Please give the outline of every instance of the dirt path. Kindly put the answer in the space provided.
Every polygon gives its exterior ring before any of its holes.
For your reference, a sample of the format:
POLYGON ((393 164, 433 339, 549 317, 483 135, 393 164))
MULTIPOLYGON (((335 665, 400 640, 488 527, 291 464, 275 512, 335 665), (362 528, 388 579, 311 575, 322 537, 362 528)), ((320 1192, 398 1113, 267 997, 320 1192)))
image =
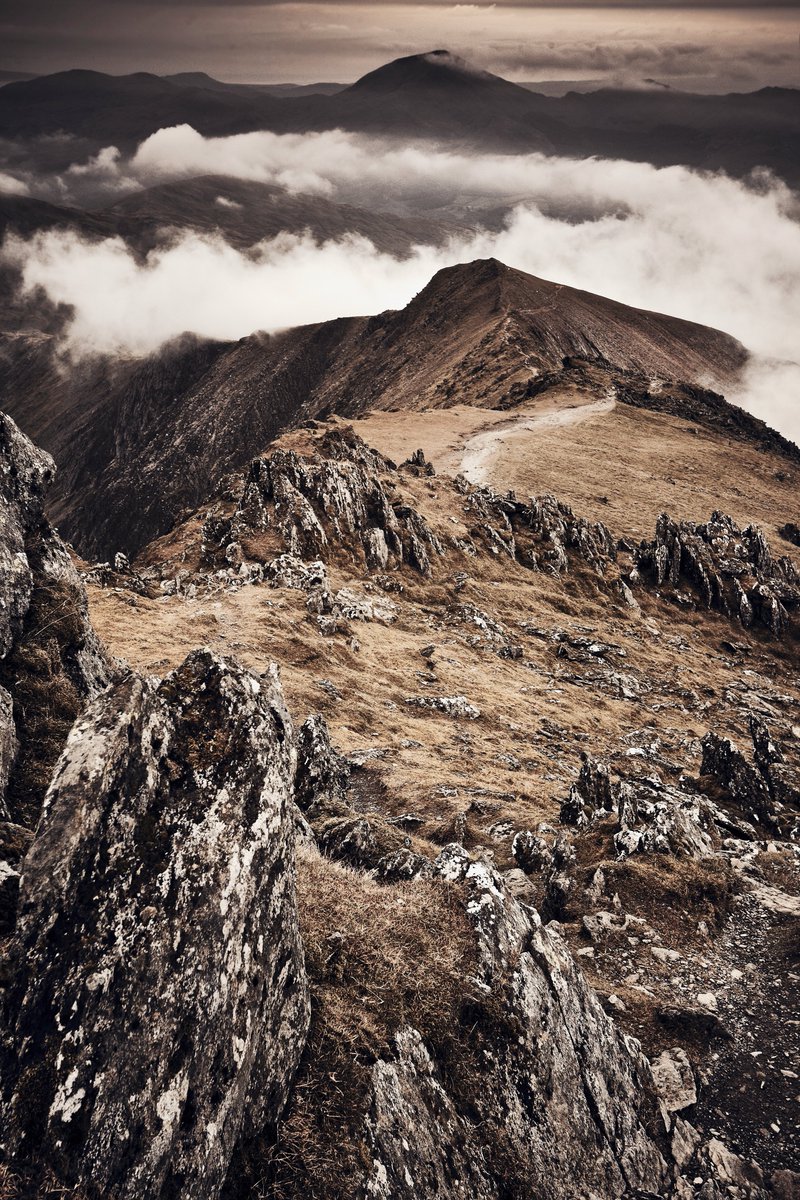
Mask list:
POLYGON ((462 472, 471 483, 484 484, 489 482, 490 469, 501 448, 529 432, 580 424, 591 418, 604 415, 612 411, 617 403, 612 397, 606 397, 591 403, 529 415, 514 417, 503 423, 480 431, 467 439, 462 448, 453 457, 461 460, 456 463, 448 463, 448 469, 462 472))

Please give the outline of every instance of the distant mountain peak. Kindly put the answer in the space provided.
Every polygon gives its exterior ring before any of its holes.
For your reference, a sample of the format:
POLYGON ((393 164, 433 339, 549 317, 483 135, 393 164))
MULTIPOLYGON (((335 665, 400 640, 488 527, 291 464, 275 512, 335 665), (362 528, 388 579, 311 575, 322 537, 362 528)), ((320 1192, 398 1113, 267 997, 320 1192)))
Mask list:
POLYGON ((360 78, 349 90, 393 91, 405 87, 439 87, 478 82, 498 84, 510 87, 514 86, 494 75, 477 67, 458 55, 446 49, 440 48, 431 51, 394 60, 360 78))

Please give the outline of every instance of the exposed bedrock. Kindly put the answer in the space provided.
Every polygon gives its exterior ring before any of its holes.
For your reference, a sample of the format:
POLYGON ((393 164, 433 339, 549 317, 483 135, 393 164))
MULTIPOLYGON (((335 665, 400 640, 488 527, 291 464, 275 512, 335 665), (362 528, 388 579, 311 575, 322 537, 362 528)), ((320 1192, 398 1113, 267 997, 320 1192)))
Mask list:
POLYGON ((483 863, 474 863, 456 846, 443 850, 440 871, 463 886, 467 913, 477 942, 478 968, 473 987, 471 1038, 477 1039, 482 1071, 481 1087, 465 1095, 462 1079, 446 1079, 416 1030, 408 1027, 397 1036, 394 1059, 376 1062, 363 1138, 372 1160, 360 1196, 388 1200, 467 1195, 481 1200, 519 1194, 567 1200, 578 1196, 621 1197, 641 1190, 661 1196, 670 1185, 665 1113, 660 1106, 649 1065, 635 1042, 624 1037, 606 1015, 560 938, 543 926, 537 914, 507 894, 498 876, 483 863), (497 1152, 503 1154, 503 1183, 497 1176, 497 1152))
MULTIPOLYGON (((548 494, 519 501, 512 492, 502 495, 486 488, 472 486, 460 475, 454 482, 442 478, 439 485, 460 494, 468 536, 440 536, 403 496, 404 475, 420 473, 417 461, 399 467, 360 440, 351 427, 332 429, 316 440, 313 456, 303 456, 282 447, 250 464, 234 512, 226 517, 212 510, 203 525, 202 555, 205 566, 221 567, 232 578, 243 576, 242 561, 264 553, 264 534, 285 552, 266 567, 270 577, 285 577, 287 564, 295 560, 328 561, 343 552, 372 573, 405 566, 426 577, 437 560, 454 549, 473 557, 481 552, 510 557, 529 569, 561 573, 570 570, 572 557, 585 561, 601 576, 616 553, 616 542, 607 527, 575 515, 570 507, 548 494)), ((295 564, 291 586, 309 586, 295 564)))
POLYGON ((9 417, 0 413, 0 818, 34 826, 41 801, 72 722, 87 700, 108 682, 109 665, 89 622, 84 588, 64 545, 44 516, 44 501, 55 471, 51 457, 34 447, 9 417))
POLYGON ((789 556, 774 557, 762 531, 751 525, 741 528, 726 514, 715 511, 707 523, 676 522, 663 512, 657 521, 654 540, 641 543, 636 553, 637 570, 660 588, 672 589, 674 598, 683 603, 694 603, 696 597, 703 608, 716 610, 739 621, 745 626, 764 626, 777 638, 784 636, 800 605, 800 575, 789 556))
POLYGON ((196 651, 159 684, 130 674, 94 701, 71 733, 49 790, 40 826, 23 866, 11 985, 5 995, 3 1143, 8 1162, 34 1186, 44 1164, 67 1186, 78 1186, 87 1197, 119 1198, 217 1197, 237 1142, 275 1124, 283 1108, 307 1034, 309 1001, 296 907, 291 784, 294 757, 291 728, 276 676, 256 676, 208 651, 196 651))

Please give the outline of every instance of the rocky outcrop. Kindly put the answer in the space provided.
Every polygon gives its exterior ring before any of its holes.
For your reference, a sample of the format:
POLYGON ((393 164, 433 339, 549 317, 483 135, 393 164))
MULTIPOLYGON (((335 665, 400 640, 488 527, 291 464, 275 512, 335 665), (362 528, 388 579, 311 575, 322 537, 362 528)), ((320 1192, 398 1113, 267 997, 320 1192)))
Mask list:
POLYGON ((564 823, 579 826, 585 825, 592 819, 592 815, 600 810, 609 811, 614 807, 610 777, 608 767, 603 763, 597 761, 589 754, 584 751, 581 755, 581 767, 577 781, 571 787, 569 797, 561 807, 561 819, 564 823))
POLYGON ((267 532, 274 534, 288 553, 297 558, 326 560, 345 549, 370 570, 378 571, 405 563, 424 576, 431 570, 431 556, 442 553, 441 543, 417 511, 392 497, 393 481, 384 478, 396 474, 396 465, 369 447, 348 427, 327 432, 318 442, 312 458, 302 458, 292 450, 279 449, 250 465, 237 507, 230 518, 209 517, 202 530, 205 561, 214 562, 231 555, 231 548, 267 532))
POLYGON ((410 839, 377 812, 366 814, 351 804, 351 768, 333 748, 326 722, 322 716, 314 715, 306 720, 297 732, 297 765, 294 794, 295 804, 307 822, 312 837, 324 855, 362 869, 377 869, 380 878, 388 882, 400 878, 417 878, 428 861, 414 854, 407 862, 401 855, 410 845, 410 839), (411 869, 419 858, 420 868, 411 869))
POLYGON ((519 501, 513 493, 502 495, 488 488, 471 486, 463 477, 439 480, 439 487, 455 490, 454 499, 462 501, 468 536, 454 534, 443 541, 431 528, 424 516, 400 496, 403 475, 430 476, 429 466, 418 451, 400 470, 346 427, 327 432, 314 440, 312 454, 281 448, 251 464, 234 511, 228 516, 212 510, 203 524, 201 555, 204 566, 213 567, 234 583, 253 567, 243 560, 263 557, 281 548, 283 554, 261 568, 258 578, 267 577, 283 586, 308 587, 302 572, 294 566, 287 584, 279 583, 286 563, 332 560, 343 553, 374 574, 406 565, 426 577, 437 558, 452 550, 473 557, 480 553, 506 555, 529 569, 562 573, 568 571, 576 557, 602 576, 616 554, 616 541, 605 526, 576 516, 570 507, 548 494, 519 501))
POLYGON ((788 836, 800 810, 800 776, 786 763, 783 753, 773 741, 766 725, 757 717, 751 716, 749 724, 753 750, 752 763, 731 740, 710 732, 702 740, 701 782, 711 786, 719 793, 721 803, 733 806, 745 821, 758 823, 770 830, 773 835, 788 836))
POLYGON ((437 712, 452 718, 463 718, 476 721, 480 716, 480 710, 462 695, 454 696, 419 696, 406 698, 405 702, 408 706, 426 711, 437 712))
POLYGON ((472 863, 459 846, 443 850, 438 872, 464 889, 464 902, 477 944, 478 967, 468 1025, 481 1066, 480 1086, 444 1074, 417 1031, 407 1027, 397 1036, 393 1057, 375 1063, 363 1139, 371 1161, 359 1196, 389 1200, 425 1200, 466 1195, 495 1200, 502 1195, 540 1195, 559 1200, 587 1194, 618 1198, 640 1189, 650 1194, 664 1194, 670 1180, 664 1118, 648 1063, 635 1042, 624 1038, 604 1012, 558 935, 543 927, 537 914, 511 897, 496 874, 483 863, 472 863))
POLYGON ((640 575, 679 602, 718 611, 741 622, 745 627, 756 626, 766 627, 776 638, 782 637, 800 604, 800 574, 789 557, 774 558, 761 530, 751 525, 742 529, 728 516, 716 510, 707 523, 676 522, 663 512, 657 521, 654 540, 640 544, 635 553, 634 582, 640 575))
POLYGON ((55 470, 50 457, 34 447, 7 416, 0 414, 0 673, 0 819, 11 817, 16 822, 33 826, 53 768, 73 722, 86 701, 108 682, 109 665, 88 621, 85 592, 65 546, 44 517, 44 501, 55 470))
POLYGON ((280 1115, 304 1044, 310 1009, 296 909, 291 811, 292 733, 276 675, 255 676, 207 651, 197 651, 159 684, 131 674, 96 700, 74 727, 51 784, 39 830, 24 863, 15 941, 13 981, 4 998, 3 1139, 7 1160, 34 1185, 45 1163, 64 1187, 78 1186, 87 1197, 145 1200, 180 1196, 217 1197, 238 1141, 274 1125, 280 1115))
POLYGON ((666 853, 701 858, 713 852, 719 841, 720 826, 725 821, 715 822, 718 811, 702 798, 666 784, 655 775, 634 781, 622 780, 616 790, 618 829, 614 836, 614 845, 619 859, 635 853, 666 853))
POLYGON ((501 495, 488 488, 472 487, 461 476, 455 482, 466 495, 465 512, 472 538, 495 555, 504 554, 533 570, 546 570, 558 575, 570 569, 570 552, 590 565, 601 576, 608 561, 616 559, 616 542, 606 526, 575 515, 570 507, 549 494, 530 498, 527 502, 519 501, 513 492, 501 495))

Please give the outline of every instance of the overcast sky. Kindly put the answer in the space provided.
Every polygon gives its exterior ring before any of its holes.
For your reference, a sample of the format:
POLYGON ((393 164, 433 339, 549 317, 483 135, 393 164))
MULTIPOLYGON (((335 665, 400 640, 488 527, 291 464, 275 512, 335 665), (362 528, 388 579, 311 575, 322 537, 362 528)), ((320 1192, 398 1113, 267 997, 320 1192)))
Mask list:
POLYGON ((395 57, 444 46, 510 78, 536 80, 587 79, 629 83, 649 78, 684 90, 750 90, 768 84, 800 87, 800 0, 769 6, 749 0, 725 8, 706 0, 688 6, 662 0, 647 5, 625 0, 612 8, 587 0, 560 7, 522 0, 515 4, 389 3, 283 3, 180 0, 158 3, 133 0, 0 0, 0 69, 41 73, 82 66, 111 72, 203 70, 229 81, 281 82, 348 81, 395 57))

